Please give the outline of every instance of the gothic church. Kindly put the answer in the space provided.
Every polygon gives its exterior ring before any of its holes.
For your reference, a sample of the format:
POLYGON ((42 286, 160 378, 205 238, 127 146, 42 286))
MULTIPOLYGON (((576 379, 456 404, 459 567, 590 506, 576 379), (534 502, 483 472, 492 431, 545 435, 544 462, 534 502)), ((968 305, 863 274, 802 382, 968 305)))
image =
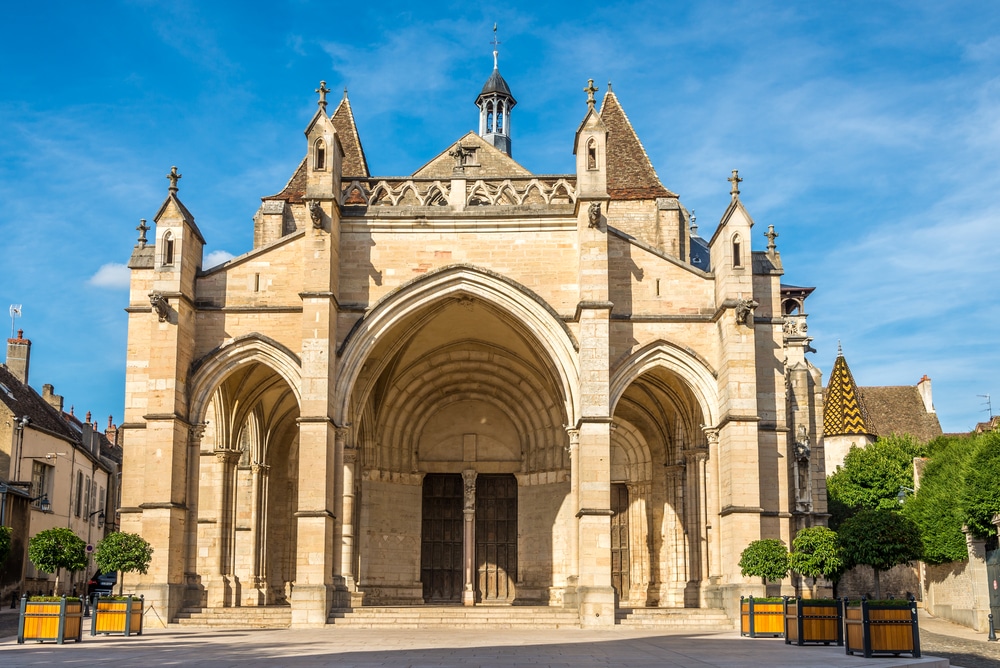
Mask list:
POLYGON ((149 572, 126 583, 155 607, 165 623, 189 608, 287 607, 293 627, 325 625, 333 612, 375 605, 527 605, 571 609, 587 627, 614 623, 616 607, 732 609, 741 594, 763 594, 763 585, 740 576, 739 555, 749 541, 767 536, 789 542, 800 527, 826 522, 821 373, 810 363, 804 303, 812 289, 782 285, 783 268, 773 229, 754 233, 733 171, 729 204, 710 238, 700 238, 678 196, 663 185, 611 86, 598 104, 591 82, 578 128, 565 128, 575 150, 573 174, 535 175, 512 158, 513 94, 496 67, 477 97, 479 132, 461 136, 405 179, 372 176, 347 95, 329 112, 324 83, 304 141, 305 157, 281 192, 264 198, 254 220, 254 248, 218 267, 202 269, 204 237, 180 197, 176 167, 152 228, 141 225, 131 267, 121 529, 143 535, 156 549, 149 572))

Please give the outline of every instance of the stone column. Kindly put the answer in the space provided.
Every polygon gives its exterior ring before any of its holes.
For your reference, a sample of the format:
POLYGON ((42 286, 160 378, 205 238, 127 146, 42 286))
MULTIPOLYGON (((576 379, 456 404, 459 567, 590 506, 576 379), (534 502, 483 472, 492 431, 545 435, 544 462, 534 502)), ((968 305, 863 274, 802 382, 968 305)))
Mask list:
POLYGON ((659 594, 660 605, 664 607, 684 607, 684 589, 688 579, 687 554, 687 538, 684 529, 684 507, 685 499, 683 494, 684 472, 685 468, 683 464, 675 464, 664 467, 667 491, 666 502, 663 552, 668 557, 664 560, 669 566, 669 572, 660 574, 659 579, 662 588, 659 594))
POLYGON ((706 574, 715 583, 721 582, 722 574, 721 543, 720 538, 720 506, 718 485, 719 475, 719 429, 705 427, 703 430, 707 439, 708 447, 705 453, 708 460, 705 465, 703 483, 706 513, 708 554, 708 570, 706 574))
POLYGON ((269 475, 269 466, 259 463, 255 463, 251 465, 252 481, 252 494, 253 502, 251 524, 254 533, 253 542, 255 552, 253 564, 253 584, 257 591, 257 605, 266 605, 268 601, 267 558, 268 491, 269 475))
POLYGON ((463 570, 464 576, 464 584, 462 598, 462 605, 467 606, 474 606, 475 598, 474 579, 476 575, 475 550, 475 523, 476 489, 477 471, 468 469, 462 472, 464 487, 464 502, 463 506, 464 518, 463 546, 464 566, 463 570))
POLYGON ((343 455, 343 477, 342 542, 341 573, 346 587, 351 599, 351 607, 361 604, 360 597, 357 593, 354 550, 355 542, 355 481, 358 450, 354 448, 345 448, 343 455))
POLYGON ((650 485, 646 483, 628 483, 629 505, 629 539, 630 573, 630 589, 628 596, 630 603, 634 606, 645 606, 650 582, 650 557, 648 523, 647 500, 650 493, 650 485))
POLYGON ((197 590, 199 584, 198 549, 199 490, 201 474, 201 442, 204 436, 206 424, 199 424, 191 427, 189 431, 189 436, 187 464, 188 468, 186 483, 188 504, 187 512, 185 574, 185 584, 189 592, 197 590))
POLYGON ((207 586, 208 598, 207 607, 220 607, 232 605, 234 601, 232 574, 232 553, 235 480, 235 466, 242 454, 240 451, 231 449, 216 449, 215 453, 220 485, 216 518, 215 547, 217 551, 217 571, 211 575, 211 579, 217 581, 217 586, 207 586))
POLYGON ((693 589, 697 587, 697 602, 700 607, 702 600, 701 589, 708 576, 708 545, 707 538, 706 501, 704 491, 706 462, 708 453, 705 449, 698 448, 683 451, 685 462, 685 522, 689 538, 688 585, 688 598, 692 600, 695 595, 693 589))
MULTIPOLYGON (((577 592, 579 576, 579 556, 578 519, 574 517, 569 521, 567 530, 568 560, 568 574, 566 578, 566 586, 563 599, 565 607, 577 607, 579 603, 577 592)), ((568 450, 570 457, 570 480, 571 484, 570 495, 570 506, 575 512, 579 507, 579 485, 580 481, 579 460, 579 430, 574 428, 567 428, 567 432, 569 441, 568 450)))

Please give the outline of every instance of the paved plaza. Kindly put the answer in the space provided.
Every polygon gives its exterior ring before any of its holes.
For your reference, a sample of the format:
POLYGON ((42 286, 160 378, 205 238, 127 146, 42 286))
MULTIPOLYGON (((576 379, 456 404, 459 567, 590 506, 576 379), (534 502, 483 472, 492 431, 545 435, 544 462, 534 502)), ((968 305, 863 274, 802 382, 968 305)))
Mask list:
MULTIPOLYGON (((510 668, 518 666, 582 668, 590 666, 689 668, 763 666, 778 668, 875 666, 879 668, 920 667, 946 668, 949 660, 930 657, 865 659, 846 655, 842 647, 787 647, 782 639, 746 639, 733 632, 708 635, 672 634, 618 628, 598 631, 581 629, 516 631, 452 630, 371 630, 330 627, 312 630, 188 629, 148 630, 142 637, 91 637, 87 620, 82 643, 16 645, 15 638, 0 629, 0 666, 106 665, 139 666, 203 665, 208 666, 286 666, 300 668, 319 666, 405 667, 457 667, 496 666, 510 668)), ((969 642, 985 647, 982 637, 968 632, 969 642)), ((954 626, 934 620, 928 624, 938 630, 954 626)))

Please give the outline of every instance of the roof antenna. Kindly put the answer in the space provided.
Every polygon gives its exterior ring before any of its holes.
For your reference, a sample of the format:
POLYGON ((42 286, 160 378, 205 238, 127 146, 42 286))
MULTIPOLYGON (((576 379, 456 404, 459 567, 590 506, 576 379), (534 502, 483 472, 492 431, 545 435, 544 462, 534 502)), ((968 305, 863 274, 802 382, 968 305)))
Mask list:
POLYGON ((15 319, 22 316, 22 305, 18 304, 11 304, 9 308, 12 323, 11 338, 14 338, 15 328, 15 319))
POLYGON ((498 47, 501 43, 497 37, 497 23, 495 23, 493 29, 494 34, 493 39, 491 43, 493 45, 494 69, 498 69, 498 47))

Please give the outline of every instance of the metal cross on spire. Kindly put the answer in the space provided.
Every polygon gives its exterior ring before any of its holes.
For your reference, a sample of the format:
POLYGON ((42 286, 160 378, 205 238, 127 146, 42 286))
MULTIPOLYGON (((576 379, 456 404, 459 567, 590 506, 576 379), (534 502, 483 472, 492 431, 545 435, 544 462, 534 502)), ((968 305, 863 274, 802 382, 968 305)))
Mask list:
POLYGON ((150 226, 146 225, 146 219, 140 219, 140 225, 134 228, 139 231, 138 246, 143 249, 147 243, 146 232, 150 230, 150 226))
POLYGON ((494 69, 498 69, 498 46, 502 43, 498 40, 497 33, 497 23, 494 23, 493 32, 493 39, 491 43, 493 46, 494 69))
POLYGON ((739 184, 744 180, 738 176, 738 170, 732 170, 732 176, 728 180, 732 185, 730 194, 731 194, 733 198, 737 198, 740 195, 739 184))
MULTIPOLYGON (((327 104, 326 95, 331 91, 326 88, 326 82, 321 80, 319 88, 315 89, 315 92, 319 94, 318 106, 325 111, 327 104)), ((345 95, 346 93, 346 87, 345 89, 345 95)))
POLYGON ((594 80, 589 78, 588 83, 588 87, 582 90, 587 93, 588 97, 587 102, 588 106, 593 107, 596 101, 594 95, 598 90, 594 85, 594 80))
POLYGON ((767 252, 773 254, 776 249, 775 239, 780 235, 774 231, 774 225, 768 225, 768 231, 764 235, 768 240, 767 252))
POLYGON ((177 181, 183 176, 177 172, 177 166, 172 166, 170 173, 166 176, 170 181, 170 185, 168 189, 170 193, 175 194, 178 190, 177 181))

